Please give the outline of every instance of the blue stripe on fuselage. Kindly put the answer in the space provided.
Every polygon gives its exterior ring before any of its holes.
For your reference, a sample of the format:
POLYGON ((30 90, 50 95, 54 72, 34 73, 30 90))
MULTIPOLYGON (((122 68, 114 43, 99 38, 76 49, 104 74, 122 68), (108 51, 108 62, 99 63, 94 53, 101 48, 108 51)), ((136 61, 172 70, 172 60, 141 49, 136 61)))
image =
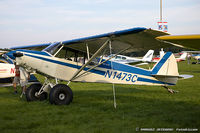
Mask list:
MULTIPOLYGON (((79 69, 82 67, 80 66, 68 63, 55 60, 51 59, 49 59, 42 57, 32 55, 26 54, 24 55, 32 57, 39 59, 50 62, 62 65, 74 68, 79 69)), ((90 71, 90 72, 102 75, 105 75, 105 71, 95 70, 97 69, 93 70, 95 69, 91 70, 90 71)), ((90 68, 84 68, 85 72, 86 71, 90 68)))
MULTIPOLYGON (((138 74, 142 75, 151 76, 151 71, 149 71, 141 69, 127 65, 122 64, 115 62, 111 62, 113 63, 113 67, 114 69, 112 70, 117 70, 126 72, 131 73, 138 74)), ((82 68, 80 67, 82 66, 78 66, 73 64, 68 63, 55 60, 46 58, 33 55, 31 55, 27 53, 24 55, 39 59, 50 62, 66 66, 78 69, 82 68)), ((138 77, 138 81, 145 82, 153 83, 162 84, 174 85, 175 84, 165 83, 160 81, 149 79, 138 77)), ((90 70, 90 72, 95 73, 101 75, 105 75, 105 71, 98 70, 94 69, 96 70, 92 69, 94 70, 90 70)), ((85 72, 86 71, 90 68, 84 68, 85 72)), ((109 60, 108 62, 110 62, 109 60)))
POLYGON ((125 64, 123 64, 116 62, 112 61, 112 68, 111 65, 111 61, 108 61, 99 66, 98 67, 109 69, 111 69, 125 72, 137 74, 146 76, 150 76, 151 78, 151 71, 150 71, 136 67, 125 64))

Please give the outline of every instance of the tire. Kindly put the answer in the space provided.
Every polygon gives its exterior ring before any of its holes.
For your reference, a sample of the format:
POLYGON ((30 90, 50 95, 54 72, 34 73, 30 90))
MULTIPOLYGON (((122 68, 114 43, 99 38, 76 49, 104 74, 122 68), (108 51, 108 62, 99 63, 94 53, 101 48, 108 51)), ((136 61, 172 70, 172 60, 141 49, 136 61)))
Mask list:
POLYGON ((42 86, 41 84, 33 84, 31 85, 27 88, 25 94, 26 92, 26 100, 29 101, 41 101, 46 100, 48 95, 46 94, 48 93, 44 92, 40 95, 39 96, 35 96, 35 94, 37 91, 38 93, 42 86))
POLYGON ((49 100, 51 104, 60 105, 68 105, 72 102, 73 98, 73 93, 70 87, 64 84, 58 84, 54 86, 51 90, 49 96, 49 100))

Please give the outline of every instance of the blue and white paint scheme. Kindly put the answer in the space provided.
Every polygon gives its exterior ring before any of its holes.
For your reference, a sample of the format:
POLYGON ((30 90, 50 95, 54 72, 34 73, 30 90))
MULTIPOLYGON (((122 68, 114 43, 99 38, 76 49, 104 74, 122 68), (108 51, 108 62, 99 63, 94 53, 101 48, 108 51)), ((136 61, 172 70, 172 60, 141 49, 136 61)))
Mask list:
MULTIPOLYGON (((93 69, 83 76, 77 78, 73 81, 88 82, 111 83, 122 84, 126 84, 149 85, 175 85, 179 75, 178 72, 176 60, 173 54, 168 51, 163 57, 155 66, 152 70, 148 70, 133 66, 127 64, 123 64, 115 62, 108 61, 97 67, 93 69)), ((37 52, 29 50, 17 50, 17 52, 23 53, 23 57, 16 57, 16 61, 19 65, 23 65, 27 67, 31 66, 31 68, 39 72, 61 80, 69 81, 77 70, 81 68, 82 64, 72 61, 55 57, 50 55, 45 52, 41 52, 37 51, 37 52)), ((79 74, 83 73, 93 66, 89 66, 85 67, 83 71, 79 74)))
MULTIPOLYGON (((8 53, 6 54, 11 58, 15 58, 17 64, 22 66, 30 70, 37 72, 46 76, 55 78, 61 80, 69 81, 68 84, 72 81, 84 82, 107 83, 123 84, 142 85, 153 85, 166 86, 175 85, 178 79, 179 75, 176 60, 174 56, 171 52, 167 52, 160 60, 152 69, 153 70, 148 70, 126 64, 123 64, 110 60, 119 54, 127 52, 131 52, 141 50, 146 50, 153 49, 161 47, 169 46, 169 44, 156 40, 155 37, 167 34, 162 32, 144 28, 134 28, 125 30, 108 33, 89 37, 83 38, 60 42, 51 43, 38 46, 46 46, 48 47, 41 51, 26 50, 22 48, 34 48, 39 45, 34 45, 22 47, 15 47, 16 51, 12 51, 12 54, 8 53), (109 54, 115 53, 115 56, 111 56, 109 59, 105 59, 101 58, 109 51, 109 54), (70 51, 74 51, 70 55, 75 52, 70 60, 68 55, 70 51), (77 58, 80 58, 85 61, 83 62, 78 61, 77 58), (58 56, 64 55, 65 52, 65 56, 60 57, 58 56), (78 53, 84 53, 79 56, 78 53)), ((48 92, 48 86, 50 86, 50 102, 54 104, 69 104, 72 100, 72 96, 67 99, 66 97, 72 93, 69 89, 65 94, 66 87, 62 85, 58 85, 46 84, 41 87, 40 91, 32 96, 38 96, 44 92, 48 92)), ((31 95, 28 99, 31 99, 31 95)))

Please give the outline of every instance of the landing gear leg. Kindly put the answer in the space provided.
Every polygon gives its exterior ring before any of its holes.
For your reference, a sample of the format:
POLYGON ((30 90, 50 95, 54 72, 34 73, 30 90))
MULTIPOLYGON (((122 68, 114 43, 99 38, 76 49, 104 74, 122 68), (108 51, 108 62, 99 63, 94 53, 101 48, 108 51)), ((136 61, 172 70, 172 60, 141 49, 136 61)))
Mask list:
POLYGON ((39 84, 33 84, 27 88, 26 93, 26 97, 27 101, 34 101, 38 100, 42 101, 47 99, 48 95, 49 92, 51 88, 53 88, 54 85, 52 83, 51 84, 47 78, 46 79, 43 85, 39 84))
POLYGON ((170 87, 164 86, 162 86, 166 89, 167 89, 168 92, 173 94, 174 93, 178 93, 180 91, 175 91, 175 90, 168 88, 170 87))

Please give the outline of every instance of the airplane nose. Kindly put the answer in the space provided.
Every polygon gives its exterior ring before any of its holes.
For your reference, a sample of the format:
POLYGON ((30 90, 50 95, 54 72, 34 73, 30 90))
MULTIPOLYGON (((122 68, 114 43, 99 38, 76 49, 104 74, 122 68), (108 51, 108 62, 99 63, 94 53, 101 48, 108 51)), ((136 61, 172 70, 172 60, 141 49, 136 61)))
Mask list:
POLYGON ((15 57, 19 57, 23 56, 23 53, 17 52, 19 53, 13 53, 14 58, 15 57))

